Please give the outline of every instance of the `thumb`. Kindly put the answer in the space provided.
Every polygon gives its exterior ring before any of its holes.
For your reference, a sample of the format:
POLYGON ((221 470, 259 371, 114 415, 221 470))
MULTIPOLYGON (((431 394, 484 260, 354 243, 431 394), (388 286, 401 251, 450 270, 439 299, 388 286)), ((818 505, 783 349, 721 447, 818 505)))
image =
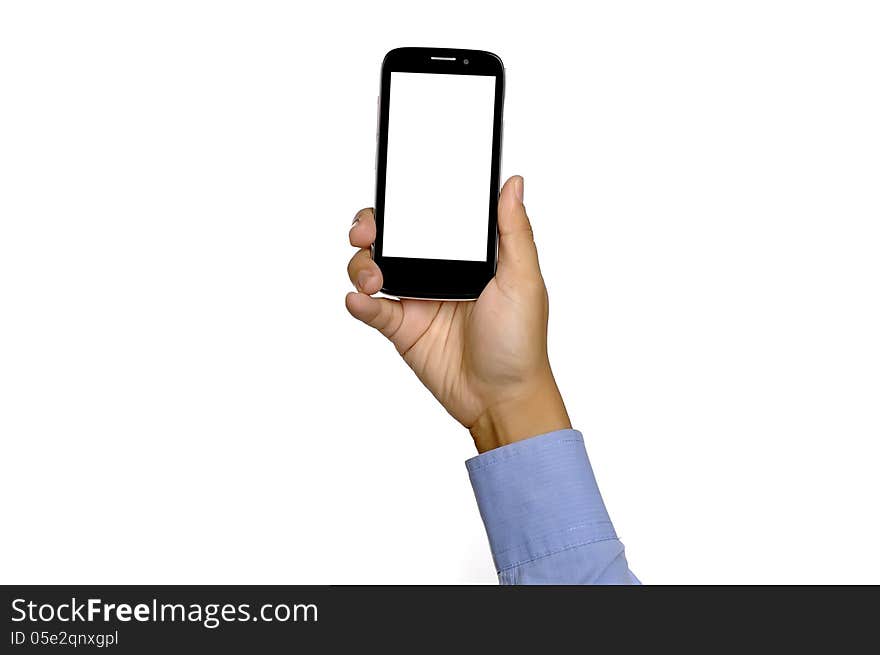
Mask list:
POLYGON ((500 194, 498 209, 498 221, 499 241, 497 274, 501 282, 520 280, 529 277, 540 275, 536 248, 530 223, 523 204, 524 181, 521 176, 512 176, 504 185, 500 194))

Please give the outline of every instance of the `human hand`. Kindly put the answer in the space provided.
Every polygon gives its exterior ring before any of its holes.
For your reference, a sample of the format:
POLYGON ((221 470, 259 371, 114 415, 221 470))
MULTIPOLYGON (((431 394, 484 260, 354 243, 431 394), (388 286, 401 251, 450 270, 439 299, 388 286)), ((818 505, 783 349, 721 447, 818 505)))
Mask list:
POLYGON ((550 367, 547 352, 548 295, 540 270, 531 226, 523 204, 523 179, 516 175, 506 182, 500 194, 498 212, 499 247, 496 274, 475 302, 372 298, 382 287, 382 273, 371 258, 370 249, 377 232, 372 208, 359 211, 349 233, 351 245, 360 248, 348 264, 349 277, 359 291, 347 294, 346 306, 351 315, 385 334, 425 386, 454 418, 470 430, 479 453, 549 431, 572 427, 550 367))

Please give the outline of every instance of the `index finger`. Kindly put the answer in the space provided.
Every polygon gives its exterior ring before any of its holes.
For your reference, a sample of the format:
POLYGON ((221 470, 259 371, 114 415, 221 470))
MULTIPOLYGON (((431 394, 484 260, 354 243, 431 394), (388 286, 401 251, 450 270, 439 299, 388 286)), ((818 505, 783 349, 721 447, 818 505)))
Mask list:
POLYGON ((349 233, 349 237, 351 245, 359 248, 368 248, 374 242, 376 235, 376 227, 373 210, 372 208, 366 208, 358 212, 349 233))

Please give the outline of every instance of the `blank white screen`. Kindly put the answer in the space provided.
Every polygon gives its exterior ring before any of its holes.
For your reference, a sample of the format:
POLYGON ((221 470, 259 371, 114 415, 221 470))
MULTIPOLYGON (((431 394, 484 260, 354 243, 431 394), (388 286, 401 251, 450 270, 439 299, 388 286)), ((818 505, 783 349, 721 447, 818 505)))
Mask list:
POLYGON ((487 252, 489 194, 491 171, 495 84, 495 76, 432 74, 391 72, 390 88, 383 246, 383 256, 434 259, 485 261, 487 252))

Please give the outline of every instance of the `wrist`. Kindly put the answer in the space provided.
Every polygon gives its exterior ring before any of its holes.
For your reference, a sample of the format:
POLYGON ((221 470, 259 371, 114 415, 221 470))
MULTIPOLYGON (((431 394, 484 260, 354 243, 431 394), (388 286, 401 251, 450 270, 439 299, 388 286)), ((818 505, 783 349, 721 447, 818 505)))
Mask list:
POLYGON ((571 429, 571 423, 557 386, 550 374, 548 379, 539 384, 519 390, 488 406, 469 429, 479 453, 483 453, 493 449, 532 437, 562 429, 571 429))

